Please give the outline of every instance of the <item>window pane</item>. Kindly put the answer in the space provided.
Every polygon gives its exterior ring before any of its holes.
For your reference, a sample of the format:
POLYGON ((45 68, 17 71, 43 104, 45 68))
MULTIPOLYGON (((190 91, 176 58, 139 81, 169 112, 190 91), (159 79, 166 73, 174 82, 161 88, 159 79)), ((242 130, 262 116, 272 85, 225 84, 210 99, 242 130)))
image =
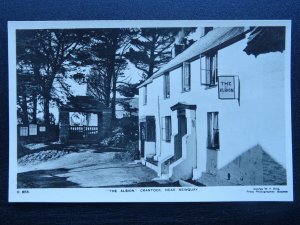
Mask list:
POLYGON ((169 73, 166 73, 164 76, 164 96, 165 98, 169 98, 170 96, 170 82, 169 73))
POLYGON ((166 133, 167 141, 170 141, 171 139, 171 118, 172 117, 168 116, 166 118, 166 133))
POLYGON ((211 57, 207 56, 206 59, 206 84, 210 84, 211 82, 211 57))
POLYGON ((217 70, 218 72, 217 65, 217 53, 209 55, 207 55, 205 56, 205 60, 201 60, 206 62, 204 64, 204 66, 202 62, 201 66, 201 83, 207 85, 216 85, 217 79, 217 70), (205 73, 205 77, 204 75, 205 73))
POLYGON ((166 136, 165 125, 165 117, 162 117, 161 119, 162 133, 162 139, 165 140, 166 140, 166 136))
POLYGON ((144 89, 144 98, 143 103, 146 104, 147 104, 147 86, 145 86, 144 89))
POLYGON ((183 91, 186 91, 190 90, 190 63, 184 62, 183 65, 183 81, 182 79, 183 85, 183 91))
POLYGON ((210 148, 215 149, 219 149, 219 129, 218 116, 218 112, 212 112, 207 114, 208 124, 208 130, 207 147, 210 148))

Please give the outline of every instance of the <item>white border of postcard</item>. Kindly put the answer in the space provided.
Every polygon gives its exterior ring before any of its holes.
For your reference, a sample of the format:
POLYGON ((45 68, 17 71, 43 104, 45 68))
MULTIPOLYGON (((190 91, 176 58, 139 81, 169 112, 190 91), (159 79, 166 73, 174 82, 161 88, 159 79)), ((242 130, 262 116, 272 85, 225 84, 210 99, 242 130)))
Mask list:
POLYGON ((9 202, 212 202, 245 201, 293 201, 292 148, 291 121, 290 69, 291 57, 291 20, 238 20, 232 21, 210 20, 203 20, 199 21, 195 20, 188 21, 184 20, 150 20, 141 21, 133 20, 116 20, 114 21, 8 21, 8 28, 9 86, 9 196, 9 202), (17 189, 17 128, 16 101, 16 29, 87 28, 109 28, 132 27, 154 27, 168 27, 217 26, 221 27, 238 26, 286 26, 286 33, 285 90, 286 140, 286 155, 287 185, 281 186, 225 186, 203 187, 181 187, 169 188, 161 187, 157 188, 153 187, 145 188, 51 188, 17 189))

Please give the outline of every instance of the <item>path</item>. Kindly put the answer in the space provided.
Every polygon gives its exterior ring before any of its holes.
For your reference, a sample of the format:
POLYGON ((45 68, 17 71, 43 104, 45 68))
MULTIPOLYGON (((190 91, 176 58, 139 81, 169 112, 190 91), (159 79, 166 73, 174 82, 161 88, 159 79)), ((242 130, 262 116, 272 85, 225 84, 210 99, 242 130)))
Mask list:
POLYGON ((139 163, 137 164, 131 161, 123 161, 116 159, 115 155, 121 153, 111 152, 99 152, 93 149, 83 149, 78 152, 73 152, 62 156, 56 159, 52 159, 47 161, 38 161, 27 163, 29 164, 24 163, 18 167, 18 186, 26 188, 67 187, 100 187, 123 186, 129 186, 150 181, 156 176, 155 172, 139 163))

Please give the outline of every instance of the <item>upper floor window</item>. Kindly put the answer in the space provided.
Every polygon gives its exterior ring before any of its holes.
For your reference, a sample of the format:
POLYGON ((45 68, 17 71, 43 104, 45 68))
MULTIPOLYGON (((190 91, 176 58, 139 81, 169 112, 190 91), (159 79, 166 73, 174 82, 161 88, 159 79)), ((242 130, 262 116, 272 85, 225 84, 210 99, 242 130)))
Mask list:
POLYGON ((171 141, 172 130, 171 125, 171 116, 164 116, 166 117, 162 117, 162 136, 163 134, 162 138, 164 141, 169 142, 171 141))
POLYGON ((188 62, 184 62, 182 68, 182 91, 185 92, 190 91, 191 87, 191 72, 190 63, 188 62))
POLYGON ((201 64, 201 84, 204 85, 211 86, 215 86, 217 85, 218 73, 218 59, 217 52, 214 53, 205 55, 205 57, 204 58, 200 58, 201 64))
POLYGON ((143 90, 144 88, 143 97, 143 104, 146 105, 147 103, 147 86, 144 86, 143 90))
POLYGON ((218 112, 209 112, 207 115, 208 128, 207 143, 207 148, 212 149, 219 149, 220 146, 219 141, 219 125, 218 112))
POLYGON ((170 98, 170 78, 169 73, 165 73, 164 76, 164 86, 163 84, 164 90, 163 88, 164 94, 164 98, 170 98))

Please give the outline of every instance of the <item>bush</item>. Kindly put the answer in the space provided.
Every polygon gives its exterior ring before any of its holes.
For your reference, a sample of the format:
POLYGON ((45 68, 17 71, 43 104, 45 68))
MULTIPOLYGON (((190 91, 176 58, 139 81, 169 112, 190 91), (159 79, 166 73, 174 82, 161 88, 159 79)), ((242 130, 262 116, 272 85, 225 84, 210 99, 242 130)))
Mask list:
POLYGON ((116 127, 112 132, 111 136, 106 138, 101 141, 101 145, 106 146, 123 146, 124 142, 124 137, 125 135, 123 131, 122 127, 116 127))
POLYGON ((112 132, 105 138, 101 141, 101 145, 105 146, 116 147, 123 147, 131 143, 132 142, 138 141, 139 137, 138 130, 138 117, 136 116, 132 116, 130 117, 126 117, 119 119, 116 120, 112 125, 112 132))
POLYGON ((135 142, 129 142, 126 146, 127 153, 128 151, 131 156, 132 160, 136 160, 140 159, 140 151, 138 149, 138 141, 133 141, 135 142))
POLYGON ((140 159, 140 153, 138 149, 138 143, 137 141, 135 142, 131 142, 126 145, 125 148, 126 151, 124 152, 116 153, 114 157, 114 160, 121 161, 131 161, 140 159))

